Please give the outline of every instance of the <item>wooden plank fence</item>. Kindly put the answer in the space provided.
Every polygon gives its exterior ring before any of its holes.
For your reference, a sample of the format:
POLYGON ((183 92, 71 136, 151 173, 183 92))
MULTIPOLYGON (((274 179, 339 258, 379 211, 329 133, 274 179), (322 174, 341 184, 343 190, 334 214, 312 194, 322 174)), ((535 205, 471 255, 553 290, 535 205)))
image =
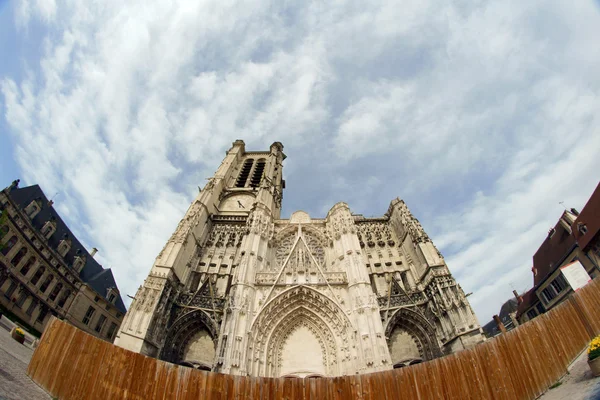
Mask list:
POLYGON ((195 399, 263 399, 267 400, 296 399, 355 399, 368 400, 391 399, 535 399, 566 372, 567 367, 600 331, 600 279, 591 282, 554 309, 511 331, 468 350, 420 364, 394 370, 371 374, 325 378, 263 378, 236 376, 201 371, 175 365, 128 351, 91 336, 64 322, 54 319, 47 327, 29 365, 28 374, 38 384, 60 400, 83 399, 170 399, 174 400, 195 399))

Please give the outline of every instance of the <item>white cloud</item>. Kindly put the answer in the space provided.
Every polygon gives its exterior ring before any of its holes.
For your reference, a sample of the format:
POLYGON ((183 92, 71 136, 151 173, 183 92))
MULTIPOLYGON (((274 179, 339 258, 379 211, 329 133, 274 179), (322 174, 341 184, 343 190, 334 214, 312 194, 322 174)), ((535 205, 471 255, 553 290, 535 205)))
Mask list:
POLYGON ((592 1, 569 5, 563 2, 453 3, 434 1, 343 1, 324 3, 255 1, 243 3, 228 1, 174 2, 163 1, 97 2, 24 0, 14 6, 17 30, 43 26, 46 38, 35 68, 20 81, 8 75, 1 80, 6 120, 16 143, 15 155, 28 183, 39 183, 47 193, 63 192, 59 208, 84 241, 99 248, 101 262, 112 267, 123 293, 134 293, 204 179, 213 173, 231 142, 241 137, 251 149, 264 148, 277 139, 285 144, 288 157, 285 170, 288 187, 283 206, 321 213, 342 199, 363 215, 382 215, 392 197, 403 196, 441 249, 465 290, 475 291, 471 301, 484 323, 511 294, 510 283, 523 290, 530 282, 531 257, 560 213, 557 202, 581 207, 597 182, 599 123, 597 115, 600 88, 599 55, 594 39, 600 35, 598 8, 592 1))

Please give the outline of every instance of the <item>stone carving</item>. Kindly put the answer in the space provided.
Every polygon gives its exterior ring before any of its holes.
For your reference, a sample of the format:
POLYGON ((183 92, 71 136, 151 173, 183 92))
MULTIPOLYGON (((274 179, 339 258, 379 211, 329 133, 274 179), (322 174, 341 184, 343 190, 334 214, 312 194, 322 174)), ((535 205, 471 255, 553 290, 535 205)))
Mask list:
POLYGON ((246 228, 244 226, 236 224, 235 225, 227 224, 215 224, 210 234, 205 243, 205 247, 214 247, 218 248, 225 247, 239 247, 246 232, 246 228))
POLYGON ((274 232, 274 226, 272 220, 270 216, 266 215, 258 209, 252 212, 249 216, 246 223, 247 231, 248 232, 260 235, 264 239, 270 239, 274 232))
POLYGON ((278 376, 290 371, 290 360, 282 352, 302 348, 290 342, 300 337, 310 340, 310 353, 324 369, 319 372, 329 376, 372 372, 393 368, 385 339, 393 332, 416 344, 410 350, 414 356, 417 349, 423 360, 440 356, 440 345, 453 350, 478 341, 477 323, 464 294, 452 277, 442 257, 436 257, 433 245, 420 224, 401 200, 394 200, 385 216, 374 218, 353 215, 345 202, 334 205, 325 218, 312 218, 302 210, 292 214, 289 220, 279 219, 283 185, 281 170, 283 156, 280 146, 265 152, 247 152, 237 141, 219 170, 219 175, 209 181, 187 212, 159 258, 154 269, 137 293, 120 332, 125 347, 159 350, 161 359, 179 363, 188 343, 206 330, 218 345, 213 370, 231 374, 257 376, 278 376), (256 180, 253 166, 247 172, 254 185, 237 186, 242 165, 253 165, 262 162, 256 180), (247 207, 237 207, 248 198, 247 207))
POLYGON ((361 247, 365 248, 365 245, 369 247, 374 247, 376 246, 383 247, 387 246, 394 247, 396 243, 393 237, 392 231, 386 222, 363 222, 357 224, 357 233, 361 247))

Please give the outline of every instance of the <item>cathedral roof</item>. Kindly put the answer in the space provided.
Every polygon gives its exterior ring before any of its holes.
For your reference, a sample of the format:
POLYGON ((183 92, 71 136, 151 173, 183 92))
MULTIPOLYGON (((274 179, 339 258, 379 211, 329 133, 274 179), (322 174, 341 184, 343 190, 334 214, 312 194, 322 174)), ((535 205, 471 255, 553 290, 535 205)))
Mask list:
MULTIPOLYGON (((66 235, 71 242, 71 247, 69 251, 63 258, 66 263, 72 266, 78 251, 80 255, 85 256, 86 262, 80 274, 80 278, 97 292, 101 296, 107 298, 107 293, 110 288, 117 288, 111 269, 104 269, 89 253, 70 230, 56 211, 49 203, 47 198, 38 184, 26 187, 12 189, 10 192, 11 199, 22 209, 26 207, 34 200, 41 200, 41 211, 31 220, 32 224, 37 230, 41 230, 45 223, 50 220, 56 221, 56 230, 48 240, 48 245, 55 249, 58 247, 59 243, 66 235)), ((126 309, 120 294, 115 301, 115 307, 125 314, 126 309)))

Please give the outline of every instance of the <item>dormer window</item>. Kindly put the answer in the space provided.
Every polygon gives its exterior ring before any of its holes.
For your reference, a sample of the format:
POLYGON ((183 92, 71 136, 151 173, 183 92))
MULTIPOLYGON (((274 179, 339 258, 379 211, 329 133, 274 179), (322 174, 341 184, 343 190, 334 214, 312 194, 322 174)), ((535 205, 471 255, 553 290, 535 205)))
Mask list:
POLYGON ((111 304, 115 304, 117 298, 119 294, 118 289, 114 288, 109 288, 107 294, 107 299, 111 304))
POLYGON ((52 221, 47 221, 44 225, 41 230, 41 234, 47 239, 49 239, 56 230, 56 223, 52 221))
POLYGON ((578 230, 581 235, 585 235, 586 234, 588 230, 586 224, 579 222, 577 225, 578 230))
POLYGON ((41 210, 41 202, 39 199, 35 199, 25 208, 25 212, 30 219, 33 219, 41 210))
POLYGON ((58 249, 57 249, 60 255, 64 257, 69 251, 71 247, 71 242, 68 238, 67 234, 63 235, 63 239, 59 242, 58 249))
POLYGON ((81 250, 78 250, 73 265, 73 269, 78 272, 81 272, 85 264, 86 258, 81 254, 81 250))

